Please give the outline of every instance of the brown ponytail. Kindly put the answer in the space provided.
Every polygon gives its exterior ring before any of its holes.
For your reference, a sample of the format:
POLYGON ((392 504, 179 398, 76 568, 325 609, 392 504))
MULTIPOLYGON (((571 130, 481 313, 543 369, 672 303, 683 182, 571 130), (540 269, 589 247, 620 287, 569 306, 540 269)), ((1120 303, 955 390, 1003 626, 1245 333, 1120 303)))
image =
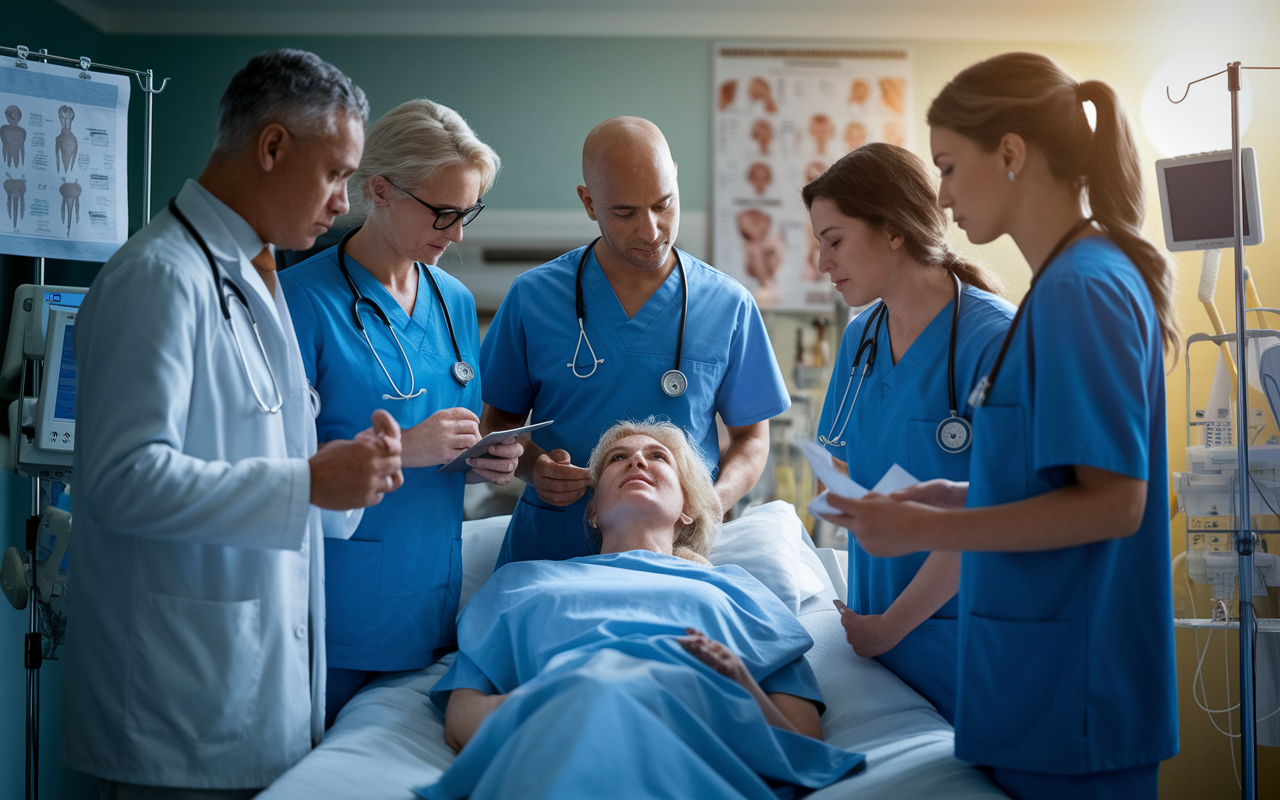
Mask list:
POLYGON ((1016 133, 1043 153, 1055 178, 1085 192, 1091 213, 1111 239, 1132 262, 1144 279, 1157 313, 1164 348, 1177 355, 1180 343, 1180 328, 1174 305, 1174 270, 1167 256, 1139 233, 1144 213, 1142 181, 1130 124, 1115 93, 1107 84, 1097 81, 1076 82, 1048 57, 1030 53, 1008 53, 980 62, 959 73, 932 102, 927 117, 929 126, 947 128, 967 137, 987 152, 994 152, 1005 133, 1016 133), (1091 131, 1082 106, 1086 100, 1096 108, 1096 129, 1091 131))
POLYGON ((831 199, 843 215, 864 221, 891 234, 903 236, 906 250, 916 261, 929 266, 941 267, 957 275, 964 283, 995 294, 1002 294, 1003 287, 998 277, 982 265, 968 260, 951 250, 946 240, 947 218, 938 204, 932 178, 923 161, 909 151, 891 144, 877 142, 864 145, 847 154, 802 189, 802 196, 807 209, 819 198, 831 199))

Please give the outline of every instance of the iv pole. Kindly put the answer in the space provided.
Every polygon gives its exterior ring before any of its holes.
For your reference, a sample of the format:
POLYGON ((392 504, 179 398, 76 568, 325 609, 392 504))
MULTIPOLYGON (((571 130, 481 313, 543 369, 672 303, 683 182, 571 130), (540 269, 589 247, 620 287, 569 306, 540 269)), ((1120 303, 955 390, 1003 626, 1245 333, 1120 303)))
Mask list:
MULTIPOLYGON (((151 215, 151 177, 153 109, 154 96, 164 91, 170 80, 167 76, 157 89, 154 85, 153 70, 137 70, 93 63, 88 57, 73 58, 50 55, 43 49, 33 56, 29 48, 20 45, 14 48, 0 46, 0 54, 16 58, 14 68, 27 69, 27 61, 54 62, 80 67, 82 79, 90 79, 89 70, 131 75, 136 78, 145 96, 145 119, 143 149, 143 224, 149 223, 151 215)), ((38 591, 31 591, 29 598, 29 632, 25 635, 23 648, 24 666, 27 672, 26 717, 25 795, 28 800, 39 800, 40 670, 43 659, 43 648, 37 604, 38 591)), ((32 476, 32 517, 28 519, 26 533, 27 560, 29 565, 28 575, 33 578, 36 570, 37 529, 41 512, 41 478, 32 476)), ((35 260, 35 284, 45 284, 45 259, 38 256, 35 260)), ((36 386, 39 381, 38 370, 34 375, 36 386)))
POLYGON ((1241 713, 1241 783, 1243 800, 1256 800, 1256 732, 1255 657, 1256 616, 1252 601, 1254 552, 1258 538, 1253 529, 1250 508, 1250 478, 1248 458, 1248 392, 1245 306, 1241 161, 1238 96, 1241 86, 1241 71, 1245 69, 1280 69, 1272 67, 1243 67, 1238 60, 1227 65, 1227 69, 1189 83, 1182 99, 1174 100, 1165 89, 1170 102, 1182 103, 1193 85, 1226 72, 1231 99, 1232 149, 1232 186, 1234 225, 1234 255, 1236 350, 1239 367, 1237 374, 1237 418, 1236 422, 1238 511, 1235 535, 1238 556, 1240 705, 1241 713))

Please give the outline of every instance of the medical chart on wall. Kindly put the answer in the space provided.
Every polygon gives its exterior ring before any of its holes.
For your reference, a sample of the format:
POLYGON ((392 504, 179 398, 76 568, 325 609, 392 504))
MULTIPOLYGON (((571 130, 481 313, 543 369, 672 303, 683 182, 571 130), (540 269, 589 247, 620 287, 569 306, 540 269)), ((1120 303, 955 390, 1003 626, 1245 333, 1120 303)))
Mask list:
POLYGON ((0 58, 0 105, 4 119, 0 127, 7 217, 0 225, 0 252, 8 254, 105 262, 127 238, 127 112, 130 93, 130 78, 10 58, 0 58))
POLYGON ((713 95, 713 265, 744 283, 763 308, 829 310, 836 295, 827 278, 817 272, 817 248, 799 189, 847 152, 869 141, 883 141, 910 147, 912 142, 911 66, 909 49, 833 45, 801 46, 788 44, 720 43, 714 44, 713 95))

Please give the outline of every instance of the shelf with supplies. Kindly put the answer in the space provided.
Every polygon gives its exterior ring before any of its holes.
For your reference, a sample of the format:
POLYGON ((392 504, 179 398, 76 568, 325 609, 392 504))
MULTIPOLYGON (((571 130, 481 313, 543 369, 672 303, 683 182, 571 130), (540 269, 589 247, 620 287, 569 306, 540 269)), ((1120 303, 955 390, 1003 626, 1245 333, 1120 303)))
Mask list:
POLYGON ((774 500, 782 500, 792 503, 818 546, 844 550, 845 532, 807 514, 806 505, 817 493, 814 477, 799 447, 800 442, 816 439, 818 421, 843 333, 854 313, 841 301, 835 301, 829 310, 790 310, 762 308, 762 314, 791 399, 791 408, 770 421, 770 445, 769 460, 758 484, 740 503, 740 508, 774 500))

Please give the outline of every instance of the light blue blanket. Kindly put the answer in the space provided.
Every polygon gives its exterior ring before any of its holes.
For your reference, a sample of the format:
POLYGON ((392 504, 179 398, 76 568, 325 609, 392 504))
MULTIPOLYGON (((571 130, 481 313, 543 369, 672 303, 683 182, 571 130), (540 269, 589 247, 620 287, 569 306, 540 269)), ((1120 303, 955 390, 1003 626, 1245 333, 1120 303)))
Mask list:
POLYGON ((738 566, 705 568, 671 556, 635 551, 557 561, 516 562, 500 568, 476 595, 458 623, 458 659, 432 692, 432 700, 443 710, 451 690, 466 687, 510 696, 491 714, 440 781, 417 792, 428 800, 504 798, 774 798, 798 796, 863 769, 864 757, 770 726, 747 690, 688 655, 676 640, 690 625, 734 649, 766 692, 786 692, 822 703, 816 680, 803 656, 813 642, 799 621, 770 591, 738 566))

